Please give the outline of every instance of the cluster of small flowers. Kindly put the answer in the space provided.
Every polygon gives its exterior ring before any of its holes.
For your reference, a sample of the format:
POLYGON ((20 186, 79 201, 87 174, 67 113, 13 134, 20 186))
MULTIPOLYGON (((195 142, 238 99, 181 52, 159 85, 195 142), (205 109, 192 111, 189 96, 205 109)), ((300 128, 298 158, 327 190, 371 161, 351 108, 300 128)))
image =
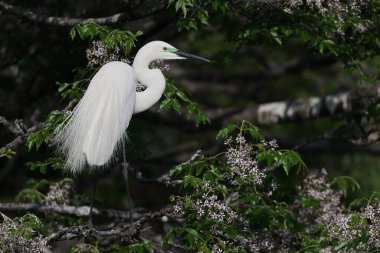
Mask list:
MULTIPOLYGON (((303 0, 296 0, 294 1, 287 1, 287 6, 286 8, 287 12, 292 13, 300 9, 305 7, 317 12, 324 16, 331 16, 336 20, 337 24, 341 24, 339 27, 344 27, 343 24, 350 22, 352 18, 361 18, 361 11, 367 9, 369 2, 366 0, 352 0, 348 1, 334 0, 307 0, 303 6, 303 0)), ((351 31, 356 32, 362 33, 371 27, 367 20, 353 27, 351 31)), ((341 37, 345 36, 345 31, 340 28, 338 28, 334 34, 330 34, 331 37, 337 36, 341 37)))
POLYGON ((47 252, 47 243, 46 239, 39 235, 35 237, 31 238, 27 238, 18 235, 15 231, 21 230, 23 225, 16 221, 9 219, 5 219, 0 225, 0 243, 1 247, 0 252, 9 252, 32 253, 38 253, 47 252))
POLYGON ((178 217, 182 217, 184 214, 184 206, 182 202, 180 201, 178 201, 173 207, 173 215, 178 217))
POLYGON ((223 253, 223 250, 216 244, 214 245, 213 246, 211 252, 214 253, 223 253))
POLYGON ((55 183, 49 186, 49 190, 44 200, 45 203, 49 205, 68 205, 70 200, 70 194, 72 190, 72 186, 70 183, 63 181, 55 183))
POLYGON ((282 252, 287 253, 285 252, 290 252, 289 248, 291 244, 292 237, 290 235, 288 230, 273 230, 265 229, 261 231, 254 234, 252 238, 247 238, 240 235, 237 237, 240 247, 244 248, 250 252, 282 252))
MULTIPOLYGON (((327 181, 327 172, 323 169, 321 175, 314 173, 310 174, 304 181, 304 189, 300 191, 302 195, 319 201, 320 205, 318 208, 301 208, 299 218, 301 222, 308 226, 307 231, 311 231, 312 227, 319 224, 323 224, 327 232, 327 239, 331 241, 338 241, 340 244, 345 245, 353 242, 359 238, 363 238, 364 230, 370 237, 363 242, 359 242, 354 249, 347 251, 342 250, 342 252, 368 252, 374 249, 380 248, 380 236, 378 232, 380 229, 380 203, 375 206, 369 205, 364 208, 359 212, 351 212, 341 204, 340 200, 342 193, 331 188, 331 186, 327 181), (368 225, 364 220, 369 220, 368 225)), ((333 247, 328 246, 320 252, 335 252, 333 247)))
POLYGON ((329 231, 328 237, 331 241, 337 239, 338 239, 340 243, 345 244, 352 242, 357 238, 361 237, 362 233, 362 227, 363 229, 362 223, 354 222, 353 220, 354 214, 345 213, 341 213, 335 215, 330 221, 326 221, 327 230, 329 231))
POLYGON ((157 60, 150 63, 149 68, 152 69, 160 69, 162 71, 169 71, 170 69, 170 65, 163 62, 165 61, 162 60, 157 60))
POLYGON ((93 40, 92 43, 91 47, 86 50, 86 55, 88 62, 88 66, 91 67, 101 66, 109 62, 114 61, 121 61, 130 64, 130 62, 128 59, 122 58, 121 50, 117 46, 111 53, 107 48, 103 42, 101 41, 93 40))
POLYGON ((272 196, 274 192, 275 192, 278 187, 277 183, 273 180, 272 181, 269 187, 270 187, 268 192, 265 194, 268 196, 272 196))
POLYGON ((300 190, 302 195, 307 198, 317 200, 319 203, 319 208, 309 207, 300 209, 300 214, 298 219, 305 224, 314 225, 315 220, 317 224, 321 224, 335 219, 336 215, 340 214, 344 209, 340 201, 343 192, 335 191, 327 181, 327 173, 325 169, 321 169, 321 173, 310 173, 304 180, 304 187, 300 190))
POLYGON ((230 224, 238 220, 238 214, 229 207, 227 203, 222 201, 218 199, 218 196, 212 193, 208 194, 204 193, 200 198, 195 201, 195 208, 197 212, 198 217, 202 219, 210 219, 216 222, 220 223, 222 222, 230 224))
POLYGON ((352 0, 348 1, 338 0, 268 0, 261 0, 259 1, 250 1, 249 4, 255 6, 258 2, 266 7, 278 9, 283 11, 291 15, 294 15, 298 13, 303 13, 307 10, 317 13, 334 21, 337 28, 325 34, 332 40, 342 38, 346 36, 345 27, 350 27, 350 31, 349 35, 351 39, 357 34, 360 34, 372 28, 376 28, 374 24, 370 22, 366 16, 367 11, 370 7, 370 0, 352 0), (352 19, 357 19, 356 25, 352 25, 352 19))
MULTIPOLYGON (((369 204, 358 213, 340 213, 335 215, 332 220, 326 221, 326 225, 328 232, 328 238, 331 240, 338 240, 340 244, 348 244, 360 238, 364 239, 364 241, 359 242, 355 249, 351 249, 347 252, 370 252, 380 250, 380 203, 378 203, 373 205, 369 204)), ((336 252, 330 247, 326 247, 323 252, 336 252)))
MULTIPOLYGON (((241 216, 230 207, 226 201, 219 199, 214 190, 209 182, 205 182, 202 188, 202 195, 199 189, 195 193, 199 193, 199 197, 193 200, 194 205, 192 205, 191 209, 196 212, 197 219, 211 220, 217 223, 221 223, 228 224, 237 223, 241 224, 242 228, 248 227, 248 221, 243 220, 241 216)), ((183 200, 179 199, 173 207, 173 215, 179 217, 183 217, 185 213, 186 208, 183 200)), ((212 226, 209 231, 216 236, 221 236, 222 234, 217 226, 212 226)))
POLYGON ((231 136, 225 141, 225 145, 229 147, 228 148, 226 153, 227 163, 232 169, 230 172, 226 173, 225 177, 230 180, 232 184, 237 184, 236 177, 241 177, 239 178, 243 180, 252 182, 257 185, 261 185, 266 175, 258 169, 258 162, 252 157, 253 151, 252 147, 247 143, 245 139, 242 135, 238 135, 234 141, 231 136))
POLYGON ((361 210, 361 216, 369 221, 368 227, 366 229, 367 234, 368 232, 369 238, 367 244, 368 249, 371 249, 375 248, 380 249, 380 233, 379 235, 380 227, 380 203, 378 203, 374 205, 376 206, 371 205, 367 205, 364 209, 361 210))
POLYGON ((302 8, 306 8, 314 10, 322 14, 327 14, 332 12, 332 10, 336 10, 336 14, 346 14, 346 15, 350 12, 357 11, 361 8, 365 7, 369 4, 367 0, 353 0, 349 1, 333 0, 294 0, 290 1, 286 0, 280 1, 275 1, 275 5, 278 7, 282 7, 286 12, 291 14, 302 8))
POLYGON ((268 142, 264 140, 261 141, 261 145, 262 144, 267 148, 271 150, 274 150, 278 148, 279 146, 276 139, 272 139, 272 140, 268 142))

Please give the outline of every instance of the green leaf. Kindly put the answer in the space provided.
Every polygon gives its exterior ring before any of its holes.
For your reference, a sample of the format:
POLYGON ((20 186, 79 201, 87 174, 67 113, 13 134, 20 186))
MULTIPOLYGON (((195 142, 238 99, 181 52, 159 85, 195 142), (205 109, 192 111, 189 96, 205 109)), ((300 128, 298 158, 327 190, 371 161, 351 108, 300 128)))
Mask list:
POLYGON ((184 178, 183 183, 183 187, 185 188, 191 185, 194 188, 198 188, 203 183, 201 179, 193 176, 191 175, 186 175, 184 178))
POLYGON ((32 170, 40 169, 38 170, 43 174, 45 174, 47 170, 48 167, 50 167, 54 170, 63 169, 64 165, 63 159, 59 158, 52 157, 43 162, 39 161, 33 162, 27 162, 26 165, 28 167, 32 170))
POLYGON ((282 166, 286 174, 289 175, 290 169, 294 167, 298 168, 298 172, 302 170, 306 169, 306 166, 299 155, 299 154, 294 151, 290 150, 260 150, 257 155, 257 159, 260 161, 265 161, 268 166, 272 166, 275 162, 276 163, 280 166, 282 166))
POLYGON ((323 54, 326 50, 336 55, 335 42, 334 42, 331 40, 327 39, 323 40, 321 37, 320 39, 316 40, 317 45, 318 43, 318 48, 320 53, 323 54))
POLYGON ((282 41, 280 37, 279 36, 278 31, 277 33, 276 29, 272 29, 270 32, 271 35, 273 40, 279 45, 282 46, 282 41))
POLYGON ((150 241, 146 240, 142 241, 144 242, 139 242, 134 244, 128 245, 128 246, 124 248, 122 252, 129 253, 142 253, 147 252, 152 253, 154 252, 152 243, 150 241))
MULTIPOLYGON (((176 11, 181 11, 184 18, 185 17, 186 17, 188 11, 193 5, 193 4, 192 0, 176 0, 176 2, 174 6, 176 11)), ((170 4, 174 2, 173 0, 170 4)))
POLYGON ((363 198, 359 198, 361 199, 356 199, 351 202, 349 206, 350 209, 359 209, 366 206, 367 204, 368 206, 368 200, 363 198))
POLYGON ((231 135, 234 131, 238 129, 238 126, 235 124, 229 124, 227 127, 223 128, 217 132, 216 139, 225 139, 231 135))
POLYGON ((22 190, 17 194, 16 199, 17 202, 37 203, 41 202, 45 197, 45 195, 40 192, 36 189, 32 188, 27 188, 22 190))
POLYGON ((243 128, 243 132, 248 132, 252 139, 252 140, 256 141, 260 141, 264 140, 264 137, 261 135, 260 130, 259 128, 250 122, 246 121, 242 122, 244 123, 243 128))
POLYGON ((12 150, 8 148, 3 147, 1 148, 0 149, 0 158, 3 157, 5 157, 9 159, 13 158, 13 157, 16 153, 12 150))
POLYGON ((79 101, 82 97, 85 91, 82 87, 83 82, 84 84, 83 79, 82 81, 78 81, 71 83, 61 83, 57 82, 58 88, 58 92, 61 96, 63 98, 72 97, 78 100, 79 101))
MULTIPOLYGON (((43 231, 43 225, 42 223, 36 215, 29 213, 21 217, 18 217, 14 218, 15 225, 8 228, 11 233, 16 236, 24 238, 29 239, 41 232, 43 231)), ((0 246, 1 244, 1 238, 0 240, 0 246)))
POLYGON ((69 33, 71 39, 72 39, 73 41, 76 36, 76 30, 75 29, 71 29, 69 33))
POLYGON ((27 138, 26 144, 30 152, 34 147, 36 151, 45 143, 48 144, 48 141, 51 136, 52 132, 48 129, 44 128, 36 132, 30 134, 27 138))
POLYGON ((35 148, 36 152, 43 144, 49 144, 49 142, 56 128, 62 124, 67 118, 67 116, 64 112, 56 110, 50 113, 47 117, 44 124, 44 128, 41 129, 35 132, 28 135, 27 139, 26 144, 30 152, 33 148, 35 148))
POLYGON ((205 10, 201 10, 197 12, 198 19, 199 19, 202 24, 207 25, 208 25, 208 12, 205 10))
POLYGON ((186 107, 186 112, 188 119, 193 118, 194 121, 197 127, 202 123, 203 124, 209 123, 210 121, 209 117, 199 109, 197 104, 191 101, 188 97, 183 91, 176 87, 173 81, 167 78, 166 83, 166 87, 163 95, 164 99, 160 102, 160 110, 167 110, 172 109, 179 113, 181 112, 181 107, 186 107))
POLYGON ((347 196, 348 191, 351 190, 353 191, 360 190, 360 186, 358 182, 353 178, 348 176, 338 176, 340 177, 335 177, 332 182, 331 185, 338 187, 339 189, 343 191, 345 197, 346 196, 347 196))
POLYGON ((278 163, 283 166, 284 170, 288 176, 289 174, 289 172, 292 167, 298 167, 299 171, 301 169, 305 169, 306 167, 306 166, 302 160, 298 153, 292 150, 285 150, 281 155, 281 157, 278 163))

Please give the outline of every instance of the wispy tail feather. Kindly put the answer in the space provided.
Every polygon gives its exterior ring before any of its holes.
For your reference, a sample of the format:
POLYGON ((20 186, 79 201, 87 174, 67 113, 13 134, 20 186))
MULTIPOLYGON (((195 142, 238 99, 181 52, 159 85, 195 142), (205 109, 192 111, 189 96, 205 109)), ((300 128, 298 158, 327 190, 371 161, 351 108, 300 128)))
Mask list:
POLYGON ((69 121, 58 129, 55 139, 59 151, 65 158, 65 168, 73 173, 80 173, 86 168, 87 164, 92 168, 96 166, 104 166, 111 162, 117 148, 120 144, 124 142, 125 133, 134 110, 136 82, 133 70, 129 65, 119 62, 112 62, 103 66, 93 78, 90 83, 88 88, 81 100, 75 108, 69 121))

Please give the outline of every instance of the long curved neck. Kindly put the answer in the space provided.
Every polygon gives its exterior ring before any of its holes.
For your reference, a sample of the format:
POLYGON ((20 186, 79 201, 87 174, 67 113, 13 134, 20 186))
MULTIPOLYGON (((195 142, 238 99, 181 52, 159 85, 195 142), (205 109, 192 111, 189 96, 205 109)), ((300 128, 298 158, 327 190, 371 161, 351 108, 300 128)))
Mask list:
POLYGON ((165 89, 165 83, 166 85, 165 77, 159 69, 149 69, 149 65, 152 60, 147 57, 139 52, 136 57, 133 63, 133 67, 135 71, 137 80, 142 84, 146 86, 145 90, 141 92, 136 92, 136 99, 134 113, 138 113, 144 111, 148 109, 152 106, 159 101, 165 89))

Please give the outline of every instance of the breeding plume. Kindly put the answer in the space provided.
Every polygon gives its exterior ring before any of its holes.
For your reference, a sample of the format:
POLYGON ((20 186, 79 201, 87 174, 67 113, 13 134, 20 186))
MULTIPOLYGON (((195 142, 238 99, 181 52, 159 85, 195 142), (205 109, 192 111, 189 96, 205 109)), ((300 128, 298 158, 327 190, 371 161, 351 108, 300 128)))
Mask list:
POLYGON ((191 58, 208 61, 204 58, 182 52, 164 41, 153 41, 142 47, 138 52, 132 66, 125 63, 116 61, 108 63, 101 67, 92 79, 83 97, 75 108, 68 122, 61 126, 55 139, 60 151, 65 157, 67 169, 74 173, 82 172, 86 166, 93 168, 106 165, 111 162, 118 149, 123 146, 126 138, 126 130, 133 114, 145 111, 159 101, 165 89, 165 77, 159 69, 149 69, 150 63, 157 60, 171 60, 191 58), (136 92, 137 83, 147 86, 144 91, 136 92))

